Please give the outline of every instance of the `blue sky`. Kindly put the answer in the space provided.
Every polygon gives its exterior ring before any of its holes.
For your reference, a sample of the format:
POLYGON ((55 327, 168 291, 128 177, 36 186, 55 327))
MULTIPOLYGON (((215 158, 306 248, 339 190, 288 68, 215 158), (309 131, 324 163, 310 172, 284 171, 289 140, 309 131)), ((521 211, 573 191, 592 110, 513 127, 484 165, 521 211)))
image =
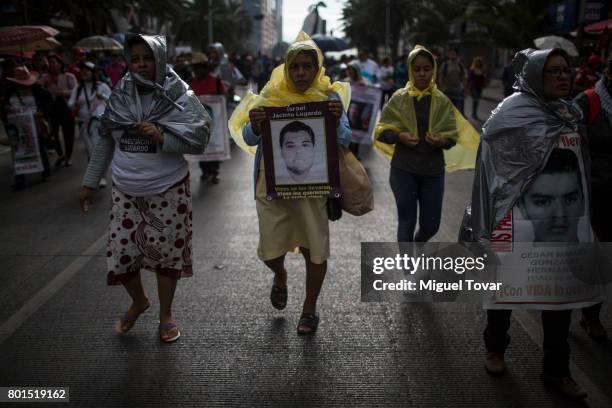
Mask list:
MULTIPOLYGON (((300 0, 283 0, 283 40, 287 42, 292 42, 299 32, 302 27, 303 22, 308 13, 308 9, 309 5, 318 3, 314 0, 304 2, 300 0)), ((345 0, 322 0, 327 4, 327 8, 319 7, 319 13, 323 18, 327 20, 327 31, 333 30, 335 36, 343 37, 341 17, 342 15, 342 10, 345 0)))

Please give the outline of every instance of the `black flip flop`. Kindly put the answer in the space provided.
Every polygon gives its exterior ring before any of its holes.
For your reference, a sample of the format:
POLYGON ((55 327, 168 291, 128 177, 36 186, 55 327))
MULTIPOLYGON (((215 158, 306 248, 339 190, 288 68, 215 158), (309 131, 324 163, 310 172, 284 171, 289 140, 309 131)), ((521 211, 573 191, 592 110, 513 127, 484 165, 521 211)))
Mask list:
POLYGON ((273 285, 271 290, 270 297, 271 302, 274 308, 279 309, 277 310, 282 310, 286 307, 287 303, 288 294, 287 287, 283 288, 273 285))
POLYGON ((301 335, 306 335, 315 333, 318 327, 319 321, 319 316, 315 314, 302 314, 297 327, 297 333, 301 335), (307 330, 299 329, 306 326, 307 330))

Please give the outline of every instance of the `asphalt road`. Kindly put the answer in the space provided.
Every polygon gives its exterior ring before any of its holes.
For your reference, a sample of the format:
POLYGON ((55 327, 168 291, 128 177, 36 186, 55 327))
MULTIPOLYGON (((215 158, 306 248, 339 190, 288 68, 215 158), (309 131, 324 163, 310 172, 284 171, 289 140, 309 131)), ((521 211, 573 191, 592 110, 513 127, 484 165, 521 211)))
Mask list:
MULTIPOLYGON (((331 225, 331 260, 320 300, 321 325, 312 337, 298 337, 295 332, 304 292, 304 267, 300 255, 288 255, 289 305, 283 312, 271 308, 268 297, 272 275, 256 257, 258 232, 252 186, 252 158, 234 148, 232 160, 222 165, 220 185, 201 184, 197 167, 193 167, 195 277, 179 282, 174 313, 184 335, 173 345, 160 344, 157 333, 156 290, 152 274, 144 273, 145 286, 154 305, 127 335, 115 336, 112 325, 130 303, 122 287, 106 287, 104 245, 110 190, 102 190, 88 216, 78 211, 78 190, 86 163, 83 143, 78 140, 73 167, 56 169, 46 184, 31 176, 27 190, 11 193, 10 156, 0 153, 0 386, 70 387, 70 406, 88 407, 195 406, 269 406, 542 407, 586 406, 567 401, 544 388, 539 378, 541 358, 541 332, 536 313, 514 313, 511 331, 512 343, 507 353, 509 373, 500 379, 488 377, 483 368, 484 348, 481 337, 485 320, 484 312, 476 305, 450 303, 426 304, 361 303, 360 298, 360 242, 395 240, 396 208, 388 182, 389 162, 371 150, 364 151, 363 160, 375 188, 376 210, 362 217, 345 216, 331 225)), ((573 321, 570 338, 575 377, 591 392, 586 407, 612 407, 612 344, 595 345, 573 321)), ((455 242, 463 208, 467 204, 473 175, 470 170, 447 175, 442 225, 433 241, 455 242)), ((612 315, 607 304, 602 312, 606 327, 612 330, 612 315)), ((480 116, 484 117, 494 104, 483 100, 480 116)))

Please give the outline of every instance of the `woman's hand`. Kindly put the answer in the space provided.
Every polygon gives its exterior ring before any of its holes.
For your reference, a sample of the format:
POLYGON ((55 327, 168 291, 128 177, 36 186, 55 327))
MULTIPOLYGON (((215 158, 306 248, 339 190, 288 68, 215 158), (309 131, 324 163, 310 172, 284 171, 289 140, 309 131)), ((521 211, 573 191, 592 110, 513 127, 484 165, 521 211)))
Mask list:
POLYGON ((425 140, 431 145, 434 147, 441 148, 446 144, 446 140, 443 136, 429 132, 427 132, 425 140))
POLYGON ((399 141, 403 144, 409 146, 415 146, 419 143, 419 139, 418 135, 410 133, 411 132, 400 132, 399 135, 399 141))
POLYGON ((328 108, 330 112, 331 113, 335 116, 336 120, 336 125, 338 125, 341 117, 342 115, 343 108, 342 103, 338 100, 332 100, 328 101, 328 108))
POLYGON ((93 189, 89 187, 83 186, 81 189, 79 196, 80 201, 80 205, 81 211, 86 214, 89 210, 89 206, 93 203, 93 199, 94 191, 93 189))
POLYGON ((256 108, 249 111, 249 117, 253 132, 257 135, 261 135, 261 128, 262 122, 266 120, 266 114, 263 108, 256 108))
POLYGON ((159 144, 163 144, 163 136, 156 125, 152 123, 148 122, 143 122, 136 125, 137 132, 143 136, 148 137, 155 142, 159 144))

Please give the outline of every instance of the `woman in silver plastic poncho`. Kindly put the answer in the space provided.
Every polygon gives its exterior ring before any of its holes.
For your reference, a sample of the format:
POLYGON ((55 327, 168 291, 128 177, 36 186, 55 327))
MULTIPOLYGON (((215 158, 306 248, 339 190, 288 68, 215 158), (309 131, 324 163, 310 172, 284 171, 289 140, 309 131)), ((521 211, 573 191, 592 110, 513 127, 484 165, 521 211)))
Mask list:
POLYGON ((100 139, 96 146, 87 170, 80 195, 81 208, 86 213, 92 201, 94 191, 110 162, 113 183, 108 246, 107 251, 108 285, 124 285, 132 300, 131 306, 117 322, 115 328, 118 333, 125 333, 133 327, 137 319, 150 305, 141 282, 140 271, 144 269, 156 272, 160 305, 159 337, 164 343, 179 339, 180 332, 172 317, 171 308, 178 278, 192 276, 191 232, 192 218, 188 165, 182 154, 202 154, 209 137, 210 118, 191 90, 166 63, 166 42, 163 36, 130 35, 126 39, 126 58, 130 71, 122 78, 113 91, 101 120, 100 139))
MULTIPOLYGON (((513 65, 516 76, 515 93, 504 100, 493 112, 483 129, 472 195, 471 216, 464 218, 464 235, 460 239, 475 241, 487 247, 491 245, 496 227, 516 207, 521 213, 538 211, 551 213, 543 217, 526 217, 533 222, 534 236, 533 242, 578 242, 571 220, 575 215, 565 213, 573 204, 587 221, 584 225, 589 230, 581 236, 592 236, 589 219, 590 183, 588 147, 580 123, 582 116, 578 108, 566 99, 570 94, 572 72, 568 55, 559 49, 537 50, 527 49, 516 54, 513 65), (577 185, 574 199, 567 194, 559 198, 542 190, 561 190, 566 184, 577 185), (583 140, 576 147, 576 153, 560 147, 562 137, 574 135, 576 140, 583 140), (583 163, 584 172, 577 181, 578 161, 583 163), (535 194, 538 198, 531 203, 526 202, 535 194)), ((543 342, 544 355, 542 373, 543 380, 565 396, 584 399, 587 392, 571 378, 569 367, 570 348, 568 338, 572 310, 560 304, 554 307, 541 305, 541 314, 544 337, 543 342)), ((504 353, 510 342, 508 334, 511 313, 509 309, 487 310, 487 326, 483 334, 487 351, 485 368, 491 375, 502 375, 505 371, 504 353)), ((581 242, 592 242, 587 238, 581 242)))

